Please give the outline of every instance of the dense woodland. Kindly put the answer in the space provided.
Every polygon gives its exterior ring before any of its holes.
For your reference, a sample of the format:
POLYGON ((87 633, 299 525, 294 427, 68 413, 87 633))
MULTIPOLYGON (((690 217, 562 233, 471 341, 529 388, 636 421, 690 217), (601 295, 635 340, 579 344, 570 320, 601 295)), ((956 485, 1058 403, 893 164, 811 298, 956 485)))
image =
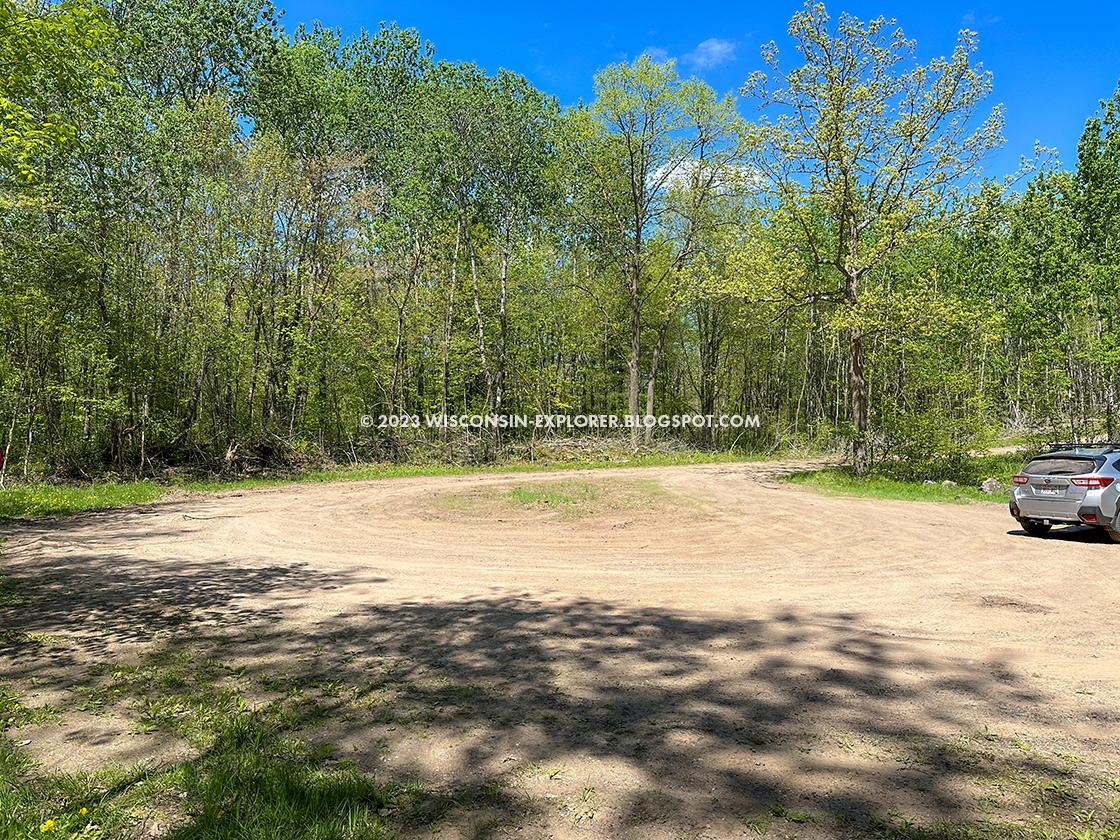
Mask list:
POLYGON ((996 430, 1024 430, 1064 438, 1117 437, 1120 231, 1120 91, 1087 121, 1074 165, 1041 158, 1015 182, 984 180, 978 166, 1000 142, 1001 112, 987 101, 993 82, 975 63, 976 36, 963 32, 955 55, 924 64, 892 22, 829 18, 822 7, 805 7, 789 24, 800 51, 763 50, 768 69, 727 97, 649 57, 606 67, 595 78, 595 100, 565 109, 514 72, 438 61, 420 33, 387 25, 349 40, 322 26, 284 34, 269 3, 258 0, 162 0, 35 6, 0 0, 0 438, 7 475, 157 474, 173 466, 235 469, 277 447, 347 461, 417 456, 419 452, 486 459, 529 439, 569 432, 535 429, 378 428, 361 417, 443 414, 758 414, 762 428, 602 432, 635 447, 674 437, 694 446, 766 451, 781 447, 850 447, 860 469, 897 455, 929 472, 981 445, 996 430))

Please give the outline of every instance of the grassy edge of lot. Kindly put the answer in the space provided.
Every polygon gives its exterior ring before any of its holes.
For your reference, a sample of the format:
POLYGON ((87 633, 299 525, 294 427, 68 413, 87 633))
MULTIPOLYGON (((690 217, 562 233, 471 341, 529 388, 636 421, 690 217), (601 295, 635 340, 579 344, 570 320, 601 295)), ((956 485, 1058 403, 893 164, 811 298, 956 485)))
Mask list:
POLYGON ((156 501, 172 488, 198 492, 214 492, 301 483, 372 480, 419 476, 460 475, 476 473, 520 473, 629 467, 674 466, 772 460, 780 456, 745 457, 740 453, 687 450, 679 452, 619 453, 587 461, 579 460, 499 463, 469 466, 438 464, 380 463, 279 475, 225 478, 173 478, 169 486, 151 480, 129 481, 105 481, 79 486, 38 483, 22 484, 0 491, 0 522, 29 517, 73 515, 84 511, 108 509, 156 501))
POLYGON ((152 502, 158 499, 166 492, 167 488, 153 481, 142 480, 126 482, 101 482, 83 486, 54 485, 39 483, 21 485, 0 491, 0 521, 29 517, 67 515, 89 510, 105 509, 152 502))
POLYGON ((982 502, 1005 504, 1012 477, 1021 468, 1024 459, 1018 452, 994 455, 976 456, 965 465, 966 476, 947 484, 936 480, 926 484, 924 480, 892 476, 888 467, 859 477, 847 466, 830 467, 819 470, 795 473, 782 478, 788 483, 828 495, 840 495, 866 498, 963 504, 982 502), (1003 492, 985 493, 980 489, 981 482, 991 477, 1000 482, 1003 492))
POLYGON ((296 483, 319 483, 337 481, 353 481, 422 476, 450 476, 481 473, 528 473, 590 469, 673 466, 774 460, 781 456, 745 456, 740 453, 687 450, 682 452, 618 453, 607 457, 588 460, 541 461, 531 462, 516 461, 477 465, 382 463, 330 470, 308 472, 290 476, 273 476, 238 478, 230 480, 214 479, 189 480, 180 482, 175 485, 187 490, 209 492, 296 483))
MULTIPOLYGON (((156 501, 172 487, 194 492, 214 492, 301 483, 372 480, 419 476, 460 475, 476 473, 528 473, 555 471, 756 462, 803 456, 786 454, 770 456, 745 456, 739 453, 689 450, 674 452, 631 453, 621 452, 589 460, 509 462, 469 466, 442 464, 382 463, 290 474, 232 478, 174 478, 169 486, 150 480, 123 482, 106 481, 83 486, 27 484, 0 491, 0 521, 42 516, 62 516, 156 501)), ((841 466, 794 474, 785 478, 791 484, 821 493, 872 498, 961 504, 1004 501, 1003 493, 985 494, 978 487, 985 478, 996 478, 1005 489, 1024 460, 1018 452, 974 457, 963 467, 968 477, 952 485, 891 476, 889 466, 865 476, 854 476, 850 467, 841 466)))

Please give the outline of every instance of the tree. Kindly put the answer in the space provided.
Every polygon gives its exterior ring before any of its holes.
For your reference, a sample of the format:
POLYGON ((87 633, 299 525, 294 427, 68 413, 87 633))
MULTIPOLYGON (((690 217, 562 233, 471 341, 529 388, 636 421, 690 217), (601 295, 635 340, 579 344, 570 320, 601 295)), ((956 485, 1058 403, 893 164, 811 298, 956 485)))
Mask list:
POLYGON ((491 78, 474 65, 454 65, 440 64, 438 131, 433 138, 441 148, 441 185, 454 207, 457 247, 465 247, 470 267, 480 363, 487 390, 486 411, 501 415, 507 387, 511 266, 547 203, 544 172, 550 157, 549 139, 556 116, 555 101, 536 90, 526 79, 503 69, 491 78), (494 252, 493 295, 498 335, 488 341, 480 265, 485 249, 494 252))
POLYGON ((283 42, 277 13, 270 0, 131 0, 112 5, 117 26, 133 36, 128 44, 124 62, 128 70, 124 85, 132 95, 170 103, 179 98, 192 104, 205 97, 224 97, 243 109, 249 84, 283 42))
POLYGON ((1120 285, 1120 84, 1112 98, 1101 102, 1101 111, 1088 121, 1078 145, 1078 162, 1076 176, 1076 190, 1071 190, 1080 230, 1079 252, 1087 264, 1083 270, 1087 276, 1092 306, 1096 313, 1097 335, 1091 352, 1102 367, 1105 416, 1105 432, 1109 440, 1113 439, 1118 391, 1117 367, 1120 362, 1120 313, 1117 306, 1118 289, 1120 285))
MULTIPOLYGON (((923 66, 915 60, 915 43, 883 17, 864 23, 844 13, 833 29, 824 5, 809 6, 792 17, 788 30, 805 62, 788 73, 779 68, 777 47, 772 41, 761 54, 773 73, 753 72, 741 93, 779 111, 776 120, 762 119, 752 130, 755 166, 772 184, 776 201, 792 214, 800 247, 827 283, 792 292, 806 303, 825 301, 857 307, 865 274, 900 249, 933 232, 929 223, 947 208, 966 208, 968 203, 956 200, 979 174, 978 163, 1002 142, 1002 110, 998 105, 978 127, 972 119, 991 87, 991 74, 970 63, 977 47, 977 34, 962 29, 951 59, 937 58, 923 66)), ((869 406, 863 327, 853 320, 848 329, 849 388, 855 470, 865 472, 868 465, 869 406)))
POLYGON ((119 42, 119 33, 110 24, 102 7, 79 0, 68 0, 39 13, 14 0, 0 0, 0 170, 7 170, 30 180, 36 172, 32 158, 51 148, 60 148, 74 142, 77 136, 74 111, 89 100, 91 94, 107 85, 113 71, 107 60, 108 48, 119 42), (55 90, 69 107, 65 113, 55 112, 44 93, 44 83, 55 90))
MULTIPOLYGON (((643 369, 643 319, 655 294, 667 298, 647 369, 647 414, 652 412, 653 388, 675 295, 666 293, 694 252, 698 236, 708 226, 719 223, 718 217, 706 212, 738 174, 737 164, 741 158, 741 126, 732 98, 718 99, 710 86, 694 78, 681 80, 672 61, 659 63, 644 54, 630 64, 610 65, 595 77, 596 101, 568 113, 566 147, 574 211, 582 230, 623 286, 628 314, 628 412, 637 418, 643 369)), ((632 442, 637 443, 640 429, 633 427, 632 442)))

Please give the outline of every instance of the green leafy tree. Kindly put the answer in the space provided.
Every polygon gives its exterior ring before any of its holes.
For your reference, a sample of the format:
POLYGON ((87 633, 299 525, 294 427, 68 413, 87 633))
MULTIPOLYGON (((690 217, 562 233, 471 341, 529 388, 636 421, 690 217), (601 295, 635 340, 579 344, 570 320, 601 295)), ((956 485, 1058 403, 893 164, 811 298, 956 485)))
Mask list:
POLYGON ((112 51, 120 42, 120 34, 110 23, 103 7, 80 0, 68 0, 41 11, 14 0, 0 0, 0 168, 30 180, 35 174, 34 158, 48 150, 73 144, 79 134, 75 123, 95 93, 106 86, 113 75, 112 51), (48 93, 55 93, 54 102, 48 93))
MULTIPOLYGON (((646 413, 652 413, 653 392, 671 313, 677 302, 681 272, 695 252, 700 233, 721 220, 709 211, 716 199, 734 188, 742 153, 740 121, 731 98, 719 99, 709 85, 696 79, 681 80, 672 61, 658 62, 645 55, 628 64, 615 64, 603 69, 595 78, 596 99, 590 106, 577 108, 567 113, 564 149, 579 236, 586 237, 620 285, 625 303, 627 327, 628 412, 637 418, 644 373, 647 387, 646 413), (658 301, 663 308, 651 353, 645 358, 647 313, 658 301)), ((638 443, 640 429, 635 425, 631 441, 638 443)))
MULTIPOLYGON (((753 72, 741 93, 778 112, 774 120, 763 118, 752 131, 756 170, 770 182, 780 205, 793 216, 792 233, 816 270, 811 276, 822 282, 805 288, 803 299, 858 307, 865 276, 892 254, 933 232, 930 223, 948 207, 965 208, 959 197, 986 154, 1001 144, 1002 112, 998 106, 977 126, 972 119, 991 88, 991 75, 972 63, 977 43, 975 32, 962 31, 952 56, 922 65, 915 60, 915 46, 892 21, 880 18, 864 23, 844 13, 833 27, 824 5, 808 5, 790 21, 789 32, 804 60, 800 67, 782 71, 773 41, 762 52, 771 73, 753 72)), ((855 468, 862 472, 868 468, 869 403, 864 329, 857 320, 848 319, 848 371, 855 468)))
POLYGON ((516 257, 525 251, 528 240, 547 204, 545 170, 551 158, 550 139, 557 116, 556 102, 538 91, 522 77, 502 69, 492 78, 475 66, 442 64, 432 98, 440 103, 433 127, 442 186, 451 200, 456 221, 456 244, 466 252, 471 278, 479 360, 486 385, 486 411, 501 414, 505 402, 509 355, 511 271, 516 257))
POLYGON ((150 98, 168 104, 179 98, 191 104, 204 97, 225 98, 244 110, 247 89, 253 79, 283 42, 276 10, 269 0, 131 0, 112 5, 116 24, 131 36, 124 59, 124 87, 137 98, 150 98))
POLYGON ((1089 281, 1090 305, 1095 314, 1097 332, 1089 353, 1102 372, 1100 387, 1105 417, 1105 434, 1113 441, 1117 430, 1118 383, 1117 370, 1120 365, 1120 84, 1110 100, 1102 101, 1099 113, 1088 120, 1079 142, 1075 187, 1070 196, 1080 229, 1079 244, 1085 263, 1083 270, 1089 281))

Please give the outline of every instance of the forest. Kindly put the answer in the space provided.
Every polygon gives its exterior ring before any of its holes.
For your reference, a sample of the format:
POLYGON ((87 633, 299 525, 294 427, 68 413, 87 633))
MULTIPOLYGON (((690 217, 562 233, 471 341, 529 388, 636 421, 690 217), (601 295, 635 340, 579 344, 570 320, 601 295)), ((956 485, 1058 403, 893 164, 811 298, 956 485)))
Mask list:
POLYGON ((938 476, 1000 434, 1116 439, 1120 241, 1120 90, 1087 119, 1075 161, 1068 168, 1043 154, 1006 181, 983 177, 981 161, 1001 144, 1002 110, 989 102, 993 81, 976 61, 977 36, 962 31, 953 56, 926 62, 891 20, 862 21, 807 4, 789 23, 798 52, 763 48, 766 69, 726 96, 646 55, 599 71, 593 101, 566 108, 515 72, 440 61, 420 33, 388 24, 346 40, 325 25, 285 32, 268 0, 71 0, 47 6, 0 0, 0 445, 8 478, 153 476, 182 467, 233 472, 280 449, 343 463, 428 456, 482 462, 544 436, 601 434, 635 449, 674 440, 702 450, 847 450, 858 472, 888 461, 938 476), (758 428, 477 429, 402 423, 401 419, 459 415, 758 415, 758 428))

